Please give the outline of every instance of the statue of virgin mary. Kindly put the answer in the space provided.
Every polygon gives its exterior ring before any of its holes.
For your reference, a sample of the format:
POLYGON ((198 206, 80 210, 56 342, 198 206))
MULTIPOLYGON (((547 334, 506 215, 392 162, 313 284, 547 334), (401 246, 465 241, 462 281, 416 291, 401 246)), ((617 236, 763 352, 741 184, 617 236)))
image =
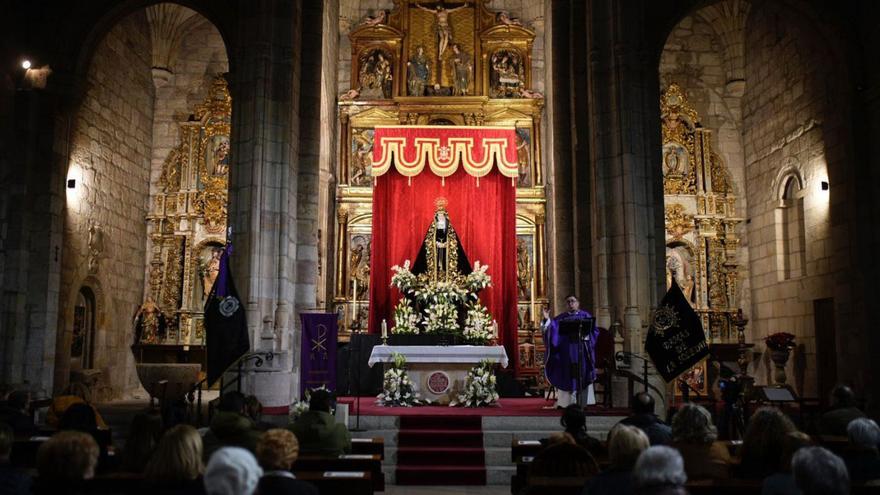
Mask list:
POLYGON ((432 282, 453 281, 457 276, 470 274, 472 269, 464 252, 457 234, 451 224, 446 207, 448 203, 445 198, 438 198, 435 202, 435 211, 434 218, 426 233, 423 243, 418 253, 412 272, 416 275, 425 274, 428 280, 432 282))

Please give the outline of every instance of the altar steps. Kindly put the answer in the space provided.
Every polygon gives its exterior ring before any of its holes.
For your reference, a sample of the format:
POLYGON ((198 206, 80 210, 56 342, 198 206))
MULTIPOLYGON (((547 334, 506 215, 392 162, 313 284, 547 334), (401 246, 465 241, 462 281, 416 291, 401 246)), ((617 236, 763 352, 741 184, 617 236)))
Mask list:
POLYGON ((472 416, 422 415, 418 416, 401 417, 397 441, 396 470, 395 480, 398 485, 486 485, 485 455, 483 447, 482 420, 481 416, 472 416))

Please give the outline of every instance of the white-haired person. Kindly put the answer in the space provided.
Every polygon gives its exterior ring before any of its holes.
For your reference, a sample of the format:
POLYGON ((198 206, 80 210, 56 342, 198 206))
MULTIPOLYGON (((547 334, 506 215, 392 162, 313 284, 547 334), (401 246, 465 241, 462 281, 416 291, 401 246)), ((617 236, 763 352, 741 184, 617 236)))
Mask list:
POLYGON ((207 495, 253 495, 263 474, 262 470, 255 457, 250 451, 239 447, 223 447, 212 454, 204 472, 204 485, 207 495))
POLYGON ((681 407, 672 419, 672 446, 679 450, 685 463, 685 469, 689 479, 724 479, 729 477, 729 467, 731 463, 731 459, 727 446, 717 440, 718 433, 709 411, 701 406, 687 402, 681 407))
POLYGON ((646 433, 636 426, 618 424, 609 432, 608 443, 609 467, 588 481, 584 488, 584 495, 631 495, 633 491, 633 468, 640 454, 650 446, 650 440, 646 433))
POLYGON ((635 464, 633 472, 633 493, 637 495, 687 495, 688 493, 684 486, 687 481, 687 477, 684 467, 684 462, 680 454, 676 449, 666 446, 652 446, 642 452, 635 464))
POLYGON ((850 491, 850 481, 845 463, 841 458, 824 448, 820 447, 806 447, 800 449, 794 454, 791 464, 796 486, 800 489, 803 495, 848 495, 850 491))
POLYGON ((847 434, 849 442, 848 450, 844 456, 845 461, 852 483, 858 483, 880 479, 880 453, 878 453, 878 445, 880 445, 880 428, 875 421, 867 418, 858 418, 851 421, 847 427, 847 434))

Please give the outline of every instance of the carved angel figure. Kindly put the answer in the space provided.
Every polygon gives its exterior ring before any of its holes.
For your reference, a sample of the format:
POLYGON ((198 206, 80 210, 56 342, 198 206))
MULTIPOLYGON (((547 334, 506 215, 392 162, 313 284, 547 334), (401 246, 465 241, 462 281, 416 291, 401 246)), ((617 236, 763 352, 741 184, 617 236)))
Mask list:
POLYGON ((388 14, 386 10, 380 10, 373 16, 366 16, 359 25, 362 26, 374 26, 387 23, 388 14))

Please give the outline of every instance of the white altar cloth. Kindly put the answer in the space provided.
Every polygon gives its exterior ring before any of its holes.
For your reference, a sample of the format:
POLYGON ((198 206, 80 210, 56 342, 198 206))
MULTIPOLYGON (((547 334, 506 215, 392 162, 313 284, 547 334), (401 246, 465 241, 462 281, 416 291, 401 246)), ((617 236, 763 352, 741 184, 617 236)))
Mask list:
POLYGON ((370 367, 380 362, 392 362, 392 353, 399 353, 405 356, 407 363, 452 363, 477 364, 483 360, 488 360, 494 363, 500 363, 503 368, 508 367, 508 358, 504 346, 472 346, 468 345, 458 346, 400 346, 378 345, 373 347, 368 363, 370 367))
POLYGON ((503 346, 398 346, 378 345, 373 348, 368 363, 371 367, 377 363, 385 363, 386 368, 392 360, 392 353, 399 353, 405 356, 407 373, 412 381, 414 390, 420 398, 442 405, 447 404, 464 391, 468 372, 474 366, 485 360, 495 363, 500 363, 502 367, 508 367, 508 358, 503 346))

